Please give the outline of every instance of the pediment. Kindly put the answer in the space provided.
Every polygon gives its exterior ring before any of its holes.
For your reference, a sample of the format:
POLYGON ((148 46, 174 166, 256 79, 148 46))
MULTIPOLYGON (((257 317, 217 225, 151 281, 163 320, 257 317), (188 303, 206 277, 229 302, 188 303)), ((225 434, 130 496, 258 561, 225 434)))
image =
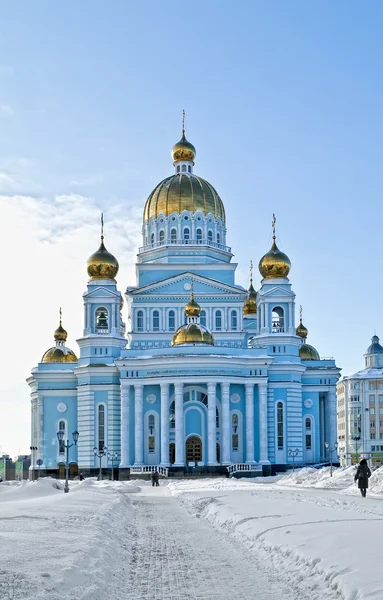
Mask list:
POLYGON ((104 287, 101 286, 94 289, 88 293, 84 294, 84 297, 88 299, 97 298, 102 297, 111 299, 115 299, 116 297, 120 297, 120 294, 118 292, 114 292, 104 287))
POLYGON ((193 288, 196 297, 202 296, 204 297, 222 295, 226 296, 231 295, 241 300, 246 296, 247 291, 241 288, 227 284, 205 277, 187 272, 182 274, 162 280, 162 281, 147 285, 128 292, 132 297, 143 296, 156 296, 160 295, 167 296, 184 296, 190 294, 193 288))
POLYGON ((261 290, 258 292, 261 297, 265 298, 272 297, 276 297, 280 298, 283 297, 290 298, 294 298, 295 294, 291 289, 287 289, 286 287, 276 285, 266 290, 261 290))

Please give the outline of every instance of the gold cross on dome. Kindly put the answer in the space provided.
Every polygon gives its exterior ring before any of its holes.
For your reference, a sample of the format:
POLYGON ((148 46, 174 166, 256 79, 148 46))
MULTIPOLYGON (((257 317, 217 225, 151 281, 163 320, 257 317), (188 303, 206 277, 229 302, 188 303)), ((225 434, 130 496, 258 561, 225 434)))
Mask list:
POLYGON ((272 226, 273 236, 275 239, 275 233, 276 227, 275 229, 276 222, 276 218, 274 213, 273 212, 272 226))

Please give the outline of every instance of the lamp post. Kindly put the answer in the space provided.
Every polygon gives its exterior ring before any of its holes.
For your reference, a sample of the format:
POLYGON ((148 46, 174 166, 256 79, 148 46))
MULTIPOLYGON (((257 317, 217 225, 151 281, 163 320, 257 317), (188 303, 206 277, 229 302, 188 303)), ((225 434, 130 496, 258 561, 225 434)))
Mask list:
POLYGON ((61 430, 57 432, 57 437, 60 445, 66 449, 66 477, 64 489, 64 493, 68 493, 69 491, 68 477, 69 473, 69 450, 73 445, 77 445, 77 442, 79 437, 79 433, 77 430, 72 433, 73 439, 73 443, 69 444, 68 438, 65 444, 64 439, 65 431, 61 430))
POLYGON ((356 461, 356 464, 358 461, 358 443, 361 438, 359 437, 361 436, 357 436, 352 438, 355 442, 356 461))
POLYGON ((106 455, 107 451, 107 447, 104 446, 103 449, 98 452, 97 447, 94 447, 94 455, 99 458, 100 463, 99 470, 99 479, 101 482, 102 478, 102 464, 101 462, 103 457, 106 455))
POLYGON ((330 453, 330 475, 332 478, 333 472, 333 468, 332 453, 338 449, 338 442, 335 442, 333 447, 331 448, 328 442, 325 442, 325 446, 326 448, 330 453))
POLYGON ((34 465, 35 453, 38 449, 38 447, 36 446, 30 446, 31 456, 32 474, 32 483, 34 480, 34 465))
POLYGON ((288 454, 293 460, 293 473, 295 470, 295 458, 299 453, 299 449, 296 448, 295 450, 291 449, 288 450, 288 454))
POLYGON ((119 458, 119 454, 118 456, 117 452, 113 453, 108 452, 108 458, 112 463, 112 481, 114 481, 114 461, 117 461, 119 458))

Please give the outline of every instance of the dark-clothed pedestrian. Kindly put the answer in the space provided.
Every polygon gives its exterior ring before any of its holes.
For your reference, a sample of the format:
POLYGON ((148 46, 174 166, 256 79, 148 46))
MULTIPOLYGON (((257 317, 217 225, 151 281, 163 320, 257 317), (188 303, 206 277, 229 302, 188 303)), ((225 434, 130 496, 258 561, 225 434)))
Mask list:
POLYGON ((155 486, 159 486, 159 474, 157 470, 156 470, 152 472, 151 477, 152 482, 152 486, 157 485, 155 486))
POLYGON ((362 459, 359 464, 355 475, 355 482, 358 482, 358 488, 360 489, 362 497, 366 497, 366 493, 368 486, 368 480, 371 475, 371 471, 367 463, 366 459, 362 459))

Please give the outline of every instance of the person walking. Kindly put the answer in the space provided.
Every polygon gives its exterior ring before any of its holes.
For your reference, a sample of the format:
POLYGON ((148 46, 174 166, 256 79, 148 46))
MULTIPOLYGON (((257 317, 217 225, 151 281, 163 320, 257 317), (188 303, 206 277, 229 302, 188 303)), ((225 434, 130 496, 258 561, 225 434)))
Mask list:
POLYGON ((362 497, 366 497, 366 493, 368 486, 368 480, 371 475, 371 471, 367 463, 366 459, 362 459, 359 464, 354 478, 358 483, 358 488, 360 489, 362 497))
POLYGON ((154 477, 155 485, 158 486, 159 486, 159 472, 156 470, 154 473, 154 477))

